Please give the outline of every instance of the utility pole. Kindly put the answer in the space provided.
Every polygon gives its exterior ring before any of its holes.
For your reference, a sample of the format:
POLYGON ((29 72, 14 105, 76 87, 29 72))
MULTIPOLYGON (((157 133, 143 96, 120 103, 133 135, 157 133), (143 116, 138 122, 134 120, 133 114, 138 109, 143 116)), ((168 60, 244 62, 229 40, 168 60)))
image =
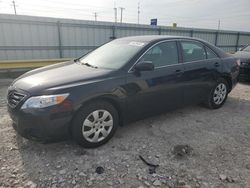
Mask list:
POLYGON ((139 18, 140 14, 140 3, 138 1, 138 8, 137 6, 138 10, 138 13, 137 11, 138 15, 138 23, 139 25, 139 20, 140 16, 139 18))
POLYGON ((14 0, 12 2, 14 10, 15 15, 17 15, 16 10, 16 5, 14 0))
POLYGON ((119 7, 121 11, 121 15, 120 22, 122 23, 123 14, 123 10, 126 8, 120 7, 119 7))
POLYGON ((221 22, 220 24, 220 18, 218 21, 218 31, 220 30, 220 26, 221 22))
POLYGON ((97 12, 94 12, 95 21, 97 21, 97 12))
POLYGON ((117 12, 116 3, 114 1, 114 13, 115 23, 117 23, 117 12))
POLYGON ((117 23, 117 8, 115 6, 114 11, 115 19, 115 23, 117 23))

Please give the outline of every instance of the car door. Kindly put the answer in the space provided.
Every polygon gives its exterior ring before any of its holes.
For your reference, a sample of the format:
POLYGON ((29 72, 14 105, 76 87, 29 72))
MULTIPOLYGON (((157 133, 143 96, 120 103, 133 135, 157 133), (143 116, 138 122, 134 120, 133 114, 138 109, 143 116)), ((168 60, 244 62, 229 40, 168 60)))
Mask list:
POLYGON ((181 84, 183 69, 183 65, 179 63, 179 56, 178 49, 176 41, 164 41, 156 44, 148 49, 137 62, 138 63, 142 61, 151 61, 155 66, 154 70, 150 71, 142 71, 138 73, 133 69, 128 73, 127 78, 127 82, 126 87, 128 97, 127 98, 127 106, 129 114, 138 117, 142 117, 161 112, 170 109, 178 107, 182 102, 182 95, 181 84))
POLYGON ((215 59, 213 58, 215 54, 207 47, 200 42, 191 40, 180 40, 180 46, 182 53, 182 57, 184 69, 183 78, 185 84, 184 103, 186 105, 194 103, 198 103, 205 99, 210 91, 212 83, 215 81, 214 76, 214 67, 219 66, 219 58, 215 59), (207 51, 209 52, 207 55, 207 51))

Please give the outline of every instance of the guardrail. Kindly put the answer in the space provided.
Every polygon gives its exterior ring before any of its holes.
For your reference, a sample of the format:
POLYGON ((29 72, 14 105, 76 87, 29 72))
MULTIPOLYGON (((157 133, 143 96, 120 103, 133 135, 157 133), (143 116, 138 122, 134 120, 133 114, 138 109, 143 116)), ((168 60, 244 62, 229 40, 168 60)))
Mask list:
POLYGON ((35 68, 43 67, 44 66, 58 63, 70 60, 71 59, 65 58, 61 58, 63 59, 44 59, 26 60, 12 60, 0 61, 0 78, 7 77, 15 78, 16 77, 24 73, 25 72, 35 68))

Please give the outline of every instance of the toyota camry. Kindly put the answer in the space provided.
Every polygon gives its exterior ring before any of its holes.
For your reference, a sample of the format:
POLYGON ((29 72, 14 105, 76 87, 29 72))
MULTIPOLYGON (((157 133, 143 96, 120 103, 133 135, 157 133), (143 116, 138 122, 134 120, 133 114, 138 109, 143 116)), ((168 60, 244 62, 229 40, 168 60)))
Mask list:
POLYGON ((13 121, 13 127, 22 136, 31 139, 45 141, 70 135, 76 142, 85 147, 96 147, 105 143, 112 137, 119 126, 136 119, 142 118, 186 105, 202 103, 209 108, 214 109, 220 108, 225 103, 228 94, 236 85, 238 78, 240 61, 209 43, 199 39, 186 37, 164 36, 136 36, 117 39, 103 45, 91 52, 77 59, 36 69, 28 72, 13 81, 9 88, 7 97, 9 114, 13 121))

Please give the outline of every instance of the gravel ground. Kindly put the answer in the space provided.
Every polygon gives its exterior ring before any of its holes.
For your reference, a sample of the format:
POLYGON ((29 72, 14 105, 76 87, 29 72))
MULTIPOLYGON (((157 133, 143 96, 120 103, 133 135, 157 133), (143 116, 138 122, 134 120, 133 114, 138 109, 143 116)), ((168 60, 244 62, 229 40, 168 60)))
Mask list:
POLYGON ((129 124, 119 129, 113 138, 105 145, 96 149, 83 149, 72 141, 47 144, 42 144, 27 140, 17 135, 11 126, 11 121, 7 113, 5 98, 6 89, 11 80, 1 79, 0 85, 0 187, 72 187, 76 188, 87 187, 146 187, 183 187, 187 188, 194 187, 233 187, 250 187, 250 83, 237 84, 223 108, 216 110, 211 110, 198 106, 192 106, 129 124), (157 168, 150 167, 141 160, 139 154, 148 162, 159 165, 157 168), (96 169, 100 174, 96 173, 96 169))

